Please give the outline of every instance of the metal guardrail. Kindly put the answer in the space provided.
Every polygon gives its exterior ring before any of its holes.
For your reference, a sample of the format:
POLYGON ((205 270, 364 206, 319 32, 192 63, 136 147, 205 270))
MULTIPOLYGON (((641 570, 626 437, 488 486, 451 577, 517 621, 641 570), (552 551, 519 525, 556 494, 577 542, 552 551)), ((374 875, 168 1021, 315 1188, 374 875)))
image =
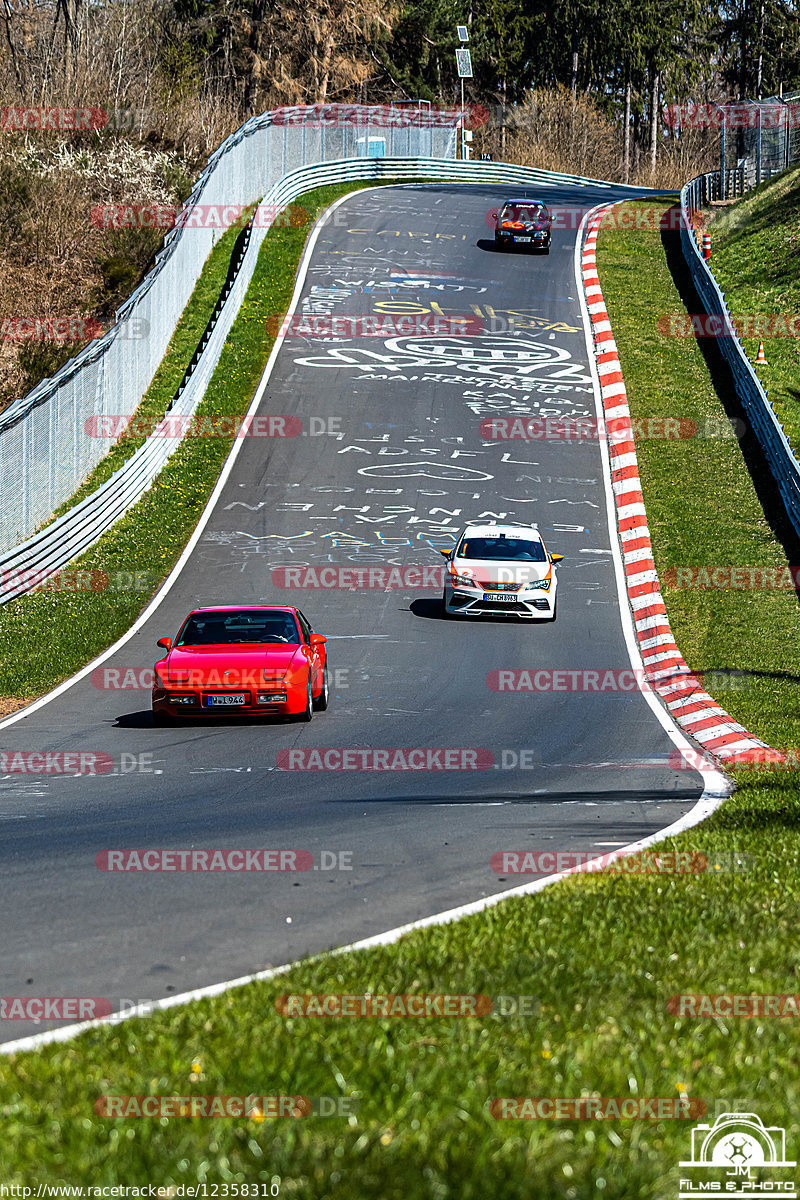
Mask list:
MULTIPOLYGON (((264 236, 280 210, 309 188, 356 180, 404 179, 531 187, 558 184, 611 189, 617 185, 589 178, 528 168, 513 164, 408 157, 400 158, 359 158, 308 166, 289 172, 265 195, 254 218, 253 231, 234 280, 201 355, 170 410, 169 418, 190 416, 199 405, 250 283, 264 236)), ((84 552, 133 506, 150 486, 180 442, 177 438, 160 436, 156 430, 103 485, 39 533, 0 555, 0 605, 19 596, 84 552)))
POLYGON ((707 314, 721 318, 722 333, 715 339, 732 373, 735 390, 776 482, 786 511, 795 530, 800 536, 800 466, 769 400, 768 395, 749 360, 737 335, 723 294, 694 237, 691 219, 692 211, 700 208, 711 196, 713 175, 695 177, 685 185, 681 192, 681 240, 684 257, 697 293, 707 314))
POLYGON ((722 176, 719 171, 714 172, 697 177, 702 204, 728 199, 743 195, 746 189, 746 175, 744 165, 734 168, 728 168, 722 176))
MULTIPOLYGON (((152 270, 117 312, 114 326, 0 415, 0 553, 33 534, 72 495, 107 451, 99 441, 84 435, 86 419, 111 413, 132 416, 149 386, 211 250, 225 225, 213 213, 248 208, 295 169, 350 157, 365 159, 366 154, 455 157, 457 113, 391 112, 384 106, 303 106, 273 110, 248 120, 215 150, 182 209, 175 227, 168 230, 152 270)), ((114 214, 101 210, 91 218, 103 222, 114 214)), ((148 220, 153 223, 156 217, 151 207, 148 220)))

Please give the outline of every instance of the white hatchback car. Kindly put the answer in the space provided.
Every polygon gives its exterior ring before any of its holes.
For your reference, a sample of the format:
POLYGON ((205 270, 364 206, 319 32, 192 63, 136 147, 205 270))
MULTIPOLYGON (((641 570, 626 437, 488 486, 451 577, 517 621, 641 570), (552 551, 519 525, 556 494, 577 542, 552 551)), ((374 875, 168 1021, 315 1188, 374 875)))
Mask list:
POLYGON ((535 526, 474 524, 466 527, 454 549, 440 551, 448 560, 442 602, 444 615, 448 617, 497 614, 533 620, 556 620, 557 584, 555 564, 563 559, 563 555, 549 553, 535 526))

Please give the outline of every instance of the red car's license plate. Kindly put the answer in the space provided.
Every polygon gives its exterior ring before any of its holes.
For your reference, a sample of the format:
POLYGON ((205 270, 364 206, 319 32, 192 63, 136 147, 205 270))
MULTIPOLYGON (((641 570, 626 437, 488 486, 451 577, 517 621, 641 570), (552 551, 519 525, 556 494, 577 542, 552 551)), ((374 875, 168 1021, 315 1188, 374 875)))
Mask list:
POLYGON ((244 705, 246 702, 246 695, 241 693, 235 694, 232 693, 228 694, 207 695, 205 701, 208 706, 219 706, 244 705))

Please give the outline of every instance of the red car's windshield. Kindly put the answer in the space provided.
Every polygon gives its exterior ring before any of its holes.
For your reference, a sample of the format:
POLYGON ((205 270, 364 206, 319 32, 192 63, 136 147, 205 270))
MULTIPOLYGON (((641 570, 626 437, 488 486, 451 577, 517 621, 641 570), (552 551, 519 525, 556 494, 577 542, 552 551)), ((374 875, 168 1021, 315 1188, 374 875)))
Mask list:
POLYGON ((300 644, 301 638, 296 620, 291 613, 275 612, 271 613, 231 610, 206 614, 198 613, 189 617, 175 642, 175 646, 191 646, 204 645, 281 642, 291 644, 300 644))

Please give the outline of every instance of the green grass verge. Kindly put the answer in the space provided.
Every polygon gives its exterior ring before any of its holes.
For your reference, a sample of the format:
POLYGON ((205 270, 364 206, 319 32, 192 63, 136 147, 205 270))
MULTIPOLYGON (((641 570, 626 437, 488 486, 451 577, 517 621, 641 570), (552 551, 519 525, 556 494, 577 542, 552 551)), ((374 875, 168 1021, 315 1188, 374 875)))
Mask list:
MULTIPOLYGON (((136 411, 136 416, 149 422, 156 421, 164 415, 189 365, 222 291, 240 229, 233 227, 225 232, 212 249, 186 307, 179 320, 164 357, 136 411)), ((50 523, 99 487, 143 444, 144 436, 126 436, 115 444, 72 496, 54 512, 46 524, 50 523)), ((249 216, 252 209, 247 209, 245 217, 249 216)))
MULTIPOLYGON (((800 225, 797 218, 800 205, 800 167, 773 178, 729 207, 714 210, 709 230, 712 236, 713 256, 710 264, 733 316, 763 316, 794 319, 794 336, 763 337, 768 365, 758 368, 758 373, 796 454, 800 454, 800 281, 800 225)), ((742 338, 746 353, 754 363, 760 338, 758 333, 742 338)))
MULTIPOLYGON (((145 590, 60 591, 46 587, 0 608, 0 696, 16 701, 32 699, 59 684, 111 644, 128 629, 180 555, 214 486, 232 444, 232 438, 189 438, 180 446, 144 497, 69 569, 145 574, 145 590)), ((265 319, 286 311, 293 291, 297 266, 309 231, 309 225, 273 227, 266 235, 248 292, 197 414, 242 414, 247 411, 275 339, 265 331, 265 319)), ((161 416, 181 379, 213 309, 227 271, 237 231, 231 229, 214 248, 138 414, 155 417, 161 416)), ((123 439, 100 463, 70 504, 100 485, 130 455, 142 439, 123 439)), ((302 206, 314 217, 339 197, 364 185, 352 183, 316 189, 302 195, 302 206)))
MULTIPOLYGON (((280 1183, 280 1195, 319 1200, 460 1200, 609 1197, 642 1200, 674 1199, 690 1145, 688 1122, 496 1121, 487 1107, 490 1098, 506 1096, 687 1096, 707 1101, 711 1116, 734 1100, 787 1130, 788 1157, 795 1158, 800 1136, 800 1041, 796 1019, 695 1019, 670 1013, 669 997, 681 993, 793 993, 800 962, 794 941, 800 892, 797 788, 790 776, 748 774, 741 789, 710 821, 666 845, 707 852, 712 863, 734 848, 747 850, 751 869, 738 875, 724 869, 693 876, 583 876, 446 927, 416 932, 393 946, 298 966, 282 978, 81 1037, 74 1042, 0 1060, 5 1182, 109 1184, 215 1185, 280 1183), (357 1119, 113 1120, 96 1115, 94 1103, 102 1094, 274 1094, 347 1096, 361 1102, 357 1119), (275 1002, 282 993, 475 993, 534 996, 536 1016, 404 1019, 284 1018, 275 1002)), ((645 495, 659 567, 703 562, 780 561, 781 552, 764 521, 735 441, 640 443, 645 495)), ((600 272, 625 371, 633 416, 719 416, 722 411, 696 343, 657 337, 652 313, 675 311, 678 301, 660 239, 651 234, 603 231, 599 243, 600 272)), ((796 736, 797 620, 792 598, 694 592, 666 594, 679 643, 693 668, 742 666, 755 686, 722 699, 756 731, 778 742, 796 736), (775 686, 760 678, 782 674, 775 686)))
MULTIPOLYGON (((667 337, 658 328, 659 315, 683 310, 670 268, 683 286, 685 273, 677 235, 666 237, 667 259, 659 236, 650 231, 602 231, 599 237, 601 281, 635 421, 668 416, 695 424, 699 436, 672 440, 652 438, 638 441, 637 452, 656 563, 674 635, 687 662, 697 672, 713 672, 717 698, 740 722, 774 746, 800 746, 800 611, 794 589, 670 588, 668 570, 683 567, 786 567, 786 553, 769 526, 736 438, 703 436, 725 416, 703 353, 695 337, 667 337)), ((703 350, 710 349, 710 339, 703 339, 703 350)))

